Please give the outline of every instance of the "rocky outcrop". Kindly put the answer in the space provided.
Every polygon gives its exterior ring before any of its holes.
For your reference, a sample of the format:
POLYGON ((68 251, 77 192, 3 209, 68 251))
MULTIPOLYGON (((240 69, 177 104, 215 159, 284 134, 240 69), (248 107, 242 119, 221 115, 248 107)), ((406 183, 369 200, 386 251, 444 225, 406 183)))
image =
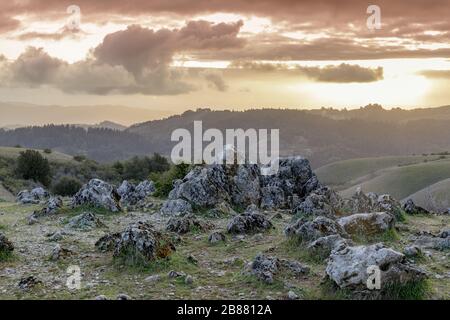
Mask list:
POLYGON ((101 252, 107 252, 114 251, 115 248, 117 243, 120 239, 122 234, 118 233, 111 233, 103 236, 98 240, 95 244, 96 249, 101 252))
POLYGON ((343 217, 337 220, 337 221, 344 229, 348 234, 368 236, 379 235, 393 228, 394 226, 394 218, 390 214, 383 212, 377 212, 373 213, 361 213, 343 217))
POLYGON ((425 249, 429 249, 442 250, 450 249, 450 229, 443 229, 440 233, 436 235, 428 232, 421 232, 418 236, 414 236, 412 239, 415 245, 425 249))
POLYGON ((344 205, 342 198, 335 192, 331 189, 327 187, 320 187, 313 191, 304 199, 296 204, 292 210, 294 214, 301 214, 305 216, 322 216, 333 217, 341 215, 344 205))
POLYGON ((165 201, 160 211, 162 215, 175 216, 182 216, 193 212, 193 210, 191 204, 185 200, 181 199, 172 199, 174 200, 169 200, 165 201))
POLYGON ((120 196, 115 188, 111 185, 99 179, 92 179, 85 185, 81 189, 72 199, 71 207, 88 206, 92 206, 106 209, 113 212, 117 212, 122 210, 120 204, 120 196))
POLYGON ((292 261, 284 259, 280 259, 276 257, 272 256, 267 256, 261 253, 256 256, 254 260, 246 266, 244 270, 244 274, 248 274, 254 276, 265 283, 270 284, 274 283, 274 277, 281 272, 286 271, 294 273, 297 276, 301 276, 305 275, 309 273, 310 269, 297 261, 292 261))
POLYGON ((180 234, 185 234, 192 231, 205 231, 210 229, 214 226, 212 224, 202 221, 197 218, 192 214, 181 217, 173 217, 169 219, 166 226, 166 230, 170 232, 174 232, 180 234))
POLYGON ((286 236, 296 239, 301 242, 311 242, 316 240, 322 237, 333 235, 348 236, 343 227, 333 220, 322 216, 320 216, 311 221, 309 221, 304 218, 300 218, 293 224, 289 225, 285 228, 285 232, 286 236))
POLYGON ((346 199, 345 208, 349 211, 353 213, 366 213, 381 212, 385 212, 393 216, 397 220, 401 220, 402 208, 400 202, 395 199, 389 194, 378 195, 374 193, 368 193, 366 194, 361 191, 361 189, 358 189, 351 199, 346 199))
POLYGON ((91 230, 95 228, 102 227, 106 227, 103 223, 94 213, 90 212, 85 212, 70 219, 67 224, 67 227, 73 229, 79 229, 85 231, 91 230))
POLYGON ((227 226, 227 232, 233 234, 241 234, 256 233, 268 230, 274 227, 273 226, 272 223, 262 214, 257 211, 251 209, 255 208, 251 208, 242 214, 238 215, 231 219, 227 226))
POLYGON ((117 190, 118 193, 121 197, 121 204, 126 205, 135 205, 139 202, 143 200, 147 197, 154 193, 156 189, 153 182, 146 180, 140 183, 136 186, 126 180, 124 180, 117 190))
POLYGON ((6 237, 3 233, 0 233, 0 253, 9 253, 13 251, 14 250, 14 246, 6 237))
POLYGON ((224 202, 234 207, 245 208, 252 204, 265 209, 291 209, 295 199, 303 199, 313 191, 321 187, 307 160, 301 157, 292 157, 284 159, 280 159, 278 172, 273 175, 262 175, 260 165, 214 165, 196 166, 188 173, 184 179, 176 181, 167 201, 161 211, 169 215, 172 208, 175 215, 193 208, 200 209, 211 209, 224 202))
POLYGON ((333 250, 339 250, 347 246, 353 246, 353 241, 344 238, 337 234, 321 237, 316 240, 309 243, 307 249, 312 256, 321 259, 325 259, 330 255, 333 250))
POLYGON ((208 238, 208 242, 212 244, 216 244, 218 243, 225 242, 226 240, 226 235, 221 232, 214 232, 210 234, 208 238))
POLYGON ((427 210, 421 207, 416 205, 412 199, 408 199, 404 204, 403 206, 403 210, 404 210, 406 214, 414 215, 417 214, 429 214, 431 213, 427 210))
POLYGON ((57 214, 59 210, 63 208, 63 202, 61 197, 50 197, 47 201, 42 209, 37 211, 34 211, 32 215, 29 219, 37 219, 41 217, 53 215, 57 214))
POLYGON ((121 233, 119 238, 115 244, 114 253, 114 257, 126 264, 135 265, 147 264, 159 258, 165 258, 172 254, 173 251, 175 251, 175 247, 168 238, 161 233, 154 230, 151 225, 145 222, 138 222, 130 225, 121 233))
POLYGON ((17 196, 17 202, 21 203, 22 204, 38 204, 43 201, 44 201, 50 196, 48 192, 44 189, 41 187, 37 187, 39 188, 35 188, 30 191, 26 190, 20 191, 17 196))
POLYGON ((404 285, 412 282, 416 282, 426 278, 426 273, 419 268, 407 262, 404 255, 390 248, 385 247, 383 244, 373 244, 375 245, 364 246, 344 247, 343 249, 333 251, 329 257, 326 272, 327 277, 338 287, 342 289, 349 289, 355 294, 370 294, 367 285, 369 267, 378 267, 381 273, 381 288, 376 294, 384 295, 391 285, 404 285))

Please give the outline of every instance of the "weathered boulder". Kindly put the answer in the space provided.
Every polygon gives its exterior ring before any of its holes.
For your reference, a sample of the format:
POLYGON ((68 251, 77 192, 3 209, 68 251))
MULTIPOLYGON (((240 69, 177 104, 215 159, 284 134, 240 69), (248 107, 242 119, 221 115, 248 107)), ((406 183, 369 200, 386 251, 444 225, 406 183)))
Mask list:
POLYGON ((333 250, 339 250, 344 247, 353 245, 352 241, 344 238, 337 234, 325 236, 318 239, 308 244, 307 248, 313 257, 322 258, 326 258, 330 255, 333 250))
POLYGON ((236 234, 255 233, 271 229, 273 226, 271 222, 262 214, 257 211, 256 212, 252 206, 251 208, 242 214, 238 215, 231 219, 227 226, 227 232, 232 234, 236 234))
POLYGON ((183 207, 186 207, 185 202, 189 203, 194 209, 211 209, 225 202, 235 207, 244 208, 252 204, 265 209, 291 209, 295 199, 302 199, 314 190, 321 187, 307 160, 301 157, 292 157, 280 160, 278 173, 271 175, 261 175, 261 166, 245 164, 196 166, 181 180, 176 181, 167 201, 163 206, 163 212, 169 215, 170 209, 177 209, 176 214, 180 211, 177 203, 172 202, 176 200, 182 200, 183 207))
POLYGON ((363 213, 355 214, 338 219, 337 221, 344 229, 348 233, 354 235, 360 235, 369 236, 378 235, 383 233, 393 228, 395 222, 393 216, 385 212, 376 212, 372 213, 363 213))
POLYGON ((402 211, 401 203, 388 194, 378 195, 374 193, 368 193, 366 194, 361 191, 361 189, 358 189, 351 199, 346 199, 345 207, 349 211, 353 213, 365 213, 382 212, 386 212, 390 214, 397 220, 401 219, 402 211))
POLYGON ((431 213, 427 210, 421 207, 416 205, 412 199, 409 199, 404 203, 403 208, 404 212, 411 215, 420 214, 427 214, 431 213))
POLYGON ((113 212, 117 212, 122 210, 120 204, 120 196, 115 188, 111 185, 99 179, 92 179, 79 190, 74 196, 71 203, 72 207, 85 206, 83 205, 98 207, 106 209, 113 212))
POLYGON ((311 192, 303 201, 297 203, 294 207, 292 211, 295 214, 302 214, 306 216, 310 215, 315 216, 321 216, 334 217, 340 215, 343 207, 343 200, 338 194, 328 187, 320 187, 311 192))
POLYGON ((221 232, 214 232, 209 235, 208 240, 209 243, 214 244, 227 241, 226 240, 226 235, 221 232))
POLYGON ((124 180, 117 190, 118 193, 121 197, 121 203, 124 205, 136 205, 140 201, 144 200, 148 196, 154 193, 156 189, 153 182, 146 180, 140 183, 136 186, 128 181, 124 180))
POLYGON ((213 226, 209 223, 202 221, 197 218, 192 214, 181 217, 173 217, 169 219, 166 226, 166 230, 170 232, 174 232, 180 234, 185 234, 195 230, 200 231, 204 231, 212 228, 213 226))
POLYGON ((163 215, 182 216, 193 212, 193 210, 191 204, 185 200, 181 199, 176 199, 172 200, 169 200, 165 201, 161 208, 160 213, 163 215))
POLYGON ((3 233, 0 233, 0 253, 9 253, 13 251, 14 250, 14 246, 7 238, 3 233))
POLYGON ((440 233, 436 235, 428 232, 423 232, 417 236, 414 236, 412 240, 413 240, 415 245, 426 249, 445 250, 450 248, 450 231, 447 229, 443 229, 440 233))
POLYGON ((53 249, 50 255, 50 260, 55 261, 66 258, 72 255, 74 253, 70 250, 62 247, 61 246, 60 244, 57 244, 53 249))
POLYGON ((93 213, 91 212, 85 212, 70 219, 67 224, 67 227, 73 229, 80 229, 86 231, 99 227, 105 227, 104 223, 93 213))
POLYGON ((348 236, 344 229, 335 221, 331 219, 321 216, 320 216, 311 221, 309 221, 304 218, 300 218, 294 223, 289 225, 285 228, 285 232, 286 236, 296 239, 301 242, 310 242, 318 239, 325 236, 334 235, 348 236))
POLYGON ((374 245, 364 246, 345 247, 340 250, 334 250, 329 257, 326 272, 327 277, 333 281, 339 288, 352 290, 358 294, 368 293, 367 283, 369 275, 368 267, 378 267, 381 273, 381 288, 377 294, 383 295, 384 291, 393 285, 403 285, 425 279, 427 274, 424 271, 408 262, 403 254, 398 252, 379 243, 374 245))
POLYGON ((111 233, 103 236, 98 240, 95 244, 96 249, 101 252, 109 252, 114 250, 118 241, 119 241, 121 237, 121 233, 111 233))
POLYGON ((168 238, 161 233, 154 230, 150 224, 142 221, 129 225, 124 231, 120 233, 120 237, 115 244, 114 257, 127 264, 136 265, 143 264, 147 264, 159 258, 165 258, 171 255, 174 250, 175 252, 175 247, 168 238))
POLYGON ((37 286, 42 284, 42 281, 37 278, 34 276, 27 276, 29 277, 21 278, 18 284, 18 287, 22 290, 27 291, 25 290, 29 290, 37 286))
POLYGON ((22 204, 38 204, 42 201, 46 200, 50 195, 49 194, 46 190, 41 187, 38 187, 31 190, 32 191, 24 190, 19 192, 17 196, 17 202, 21 203, 22 204))
POLYGON ((42 209, 37 211, 34 211, 31 218, 30 219, 35 218, 33 219, 37 219, 40 217, 53 215, 57 214, 59 210, 63 208, 63 202, 61 197, 50 197, 47 201, 42 209))

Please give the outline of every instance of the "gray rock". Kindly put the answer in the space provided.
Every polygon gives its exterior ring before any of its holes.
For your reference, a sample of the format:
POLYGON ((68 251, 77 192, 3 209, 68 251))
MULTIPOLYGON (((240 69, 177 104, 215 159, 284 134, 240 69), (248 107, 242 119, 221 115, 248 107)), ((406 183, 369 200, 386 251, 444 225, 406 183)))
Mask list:
POLYGON ((414 238, 414 245, 418 246, 422 248, 426 249, 445 250, 450 248, 450 233, 448 229, 444 229, 437 235, 432 234, 428 233, 423 233, 417 237, 414 238))
POLYGON ((364 246, 346 247, 340 250, 336 250, 332 252, 328 260, 326 271, 327 277, 333 281, 338 287, 352 290, 359 293, 367 292, 368 268, 372 266, 379 266, 381 273, 381 289, 379 293, 382 294, 384 289, 388 288, 391 284, 404 284, 421 280, 426 279, 426 273, 419 268, 407 262, 403 254, 386 247, 380 243, 375 245, 364 246))
POLYGON ((71 255, 72 253, 72 251, 68 249, 61 247, 61 245, 57 244, 53 249, 50 255, 50 260, 55 261, 65 258, 71 255))
POLYGON ((33 276, 31 276, 24 278, 20 279, 18 286, 20 289, 25 291, 31 289, 40 284, 42 284, 42 281, 38 280, 37 278, 33 276))
POLYGON ((209 243, 214 244, 227 241, 226 240, 226 236, 221 232, 213 232, 213 233, 209 235, 208 240, 209 243))
POLYGON ((212 228, 213 226, 209 223, 202 221, 197 218, 192 214, 181 217, 173 217, 169 219, 166 226, 166 230, 170 232, 174 232, 180 234, 185 234, 193 230, 204 231, 212 228))
POLYGON ((347 199, 346 202, 345 207, 353 213, 362 213, 385 212, 392 215, 396 220, 399 220, 402 212, 402 208, 400 203, 389 194, 378 195, 374 193, 370 193, 364 194, 359 188, 351 199, 347 199))
POLYGON ((333 234, 335 235, 331 235, 319 238, 311 243, 307 246, 308 251, 315 257, 320 258, 328 258, 332 251, 341 249, 347 246, 352 246, 353 242, 349 239, 345 239, 337 234, 333 234))
POLYGON ((46 190, 41 187, 37 187, 39 188, 35 188, 30 191, 26 190, 20 191, 17 196, 17 202, 21 203, 22 204, 38 204, 42 201, 46 200, 49 196, 49 194, 46 190))
POLYGON ((63 202, 61 197, 50 197, 45 204, 45 205, 41 210, 37 211, 35 211, 32 215, 33 218, 37 219, 41 217, 53 215, 57 214, 59 210, 63 208, 63 202))
POLYGON ((262 254, 258 254, 253 261, 249 267, 249 273, 255 276, 262 281, 268 284, 272 284, 274 280, 274 276, 279 270, 281 266, 278 258, 274 257, 266 256, 262 254))
POLYGON ((233 234, 237 234, 256 233, 268 230, 274 227, 273 226, 272 223, 263 215, 255 211, 249 210, 235 217, 228 223, 227 228, 227 232, 233 234))
POLYGON ((307 196, 303 201, 296 204, 292 211, 294 215, 295 214, 301 214, 307 216, 324 216, 332 218, 339 214, 342 209, 344 205, 343 201, 339 195, 331 189, 327 187, 321 187, 316 189, 307 196))
POLYGON ((161 280, 161 276, 159 275, 154 275, 150 276, 144 279, 145 282, 150 283, 155 283, 160 281, 161 280))
POLYGON ((135 205, 139 202, 143 200, 148 196, 154 193, 156 189, 152 181, 146 180, 140 183, 136 186, 128 181, 124 180, 117 190, 118 193, 121 197, 121 203, 124 205, 135 205))
POLYGON ((55 231, 57 232, 50 233, 46 236, 48 237, 48 241, 52 242, 56 242, 62 240, 64 237, 63 232, 59 231, 55 231))
POLYGON ((188 214, 193 212, 192 205, 185 200, 181 199, 175 199, 173 200, 169 200, 165 201, 160 211, 162 215, 176 216, 180 216, 188 214))
POLYGON ((160 258, 165 258, 171 254, 175 249, 174 245, 169 240, 169 239, 159 232, 155 231, 147 222, 138 222, 130 225, 122 232, 121 231, 119 240, 116 242, 114 252, 114 257, 122 259, 124 263, 133 265, 138 264, 146 264, 160 258))
POLYGON ((304 275, 309 274, 310 270, 310 268, 304 265, 297 261, 293 261, 284 259, 281 259, 280 262, 281 266, 282 266, 287 269, 294 273, 296 275, 304 275))
POLYGON ((192 285, 194 281, 194 279, 191 275, 187 275, 185 278, 185 284, 188 285, 192 285))
POLYGON ((404 203, 403 208, 404 212, 411 215, 418 214, 427 214, 431 213, 427 210, 421 207, 416 205, 412 199, 409 199, 404 203))
POLYGON ((287 298, 290 300, 297 300, 299 298, 297 294, 296 295, 293 291, 289 291, 287 295, 287 298))
POLYGON ((122 210, 120 204, 120 196, 115 188, 111 185, 101 180, 97 179, 91 179, 88 184, 84 185, 81 189, 72 199, 71 207, 77 207, 87 205, 106 209, 113 212, 118 212, 122 210))
POLYGON ((119 240, 121 236, 120 233, 110 233, 112 234, 107 234, 103 236, 95 243, 95 247, 96 247, 98 251, 103 252, 113 251, 115 249, 116 245, 119 240))
POLYGON ((393 216, 385 212, 376 212, 372 213, 363 213, 355 214, 338 219, 337 221, 344 229, 347 233, 355 235, 362 235, 367 236, 378 235, 383 233, 393 228, 395 221, 393 216))
POLYGON ((73 229, 80 229, 86 231, 91 230, 98 227, 106 227, 103 223, 94 213, 90 212, 85 212, 70 219, 67 224, 67 227, 73 229))
POLYGON ((129 296, 125 294, 118 294, 117 296, 117 300, 131 300, 133 299, 129 296))
POLYGON ((102 301, 107 300, 109 299, 107 297, 103 295, 98 295, 100 296, 97 296, 93 299, 96 300, 101 301, 104 300, 102 301))
POLYGON ((412 258, 420 256, 422 254, 422 250, 418 246, 412 245, 413 246, 409 246, 405 247, 403 252, 406 257, 412 258))
POLYGON ((347 236, 347 234, 343 228, 335 221, 325 217, 319 216, 312 221, 308 221, 302 218, 298 220, 294 224, 289 225, 285 228, 285 232, 286 236, 290 237, 295 238, 301 242, 310 242, 326 236, 332 235, 336 235, 347 236))

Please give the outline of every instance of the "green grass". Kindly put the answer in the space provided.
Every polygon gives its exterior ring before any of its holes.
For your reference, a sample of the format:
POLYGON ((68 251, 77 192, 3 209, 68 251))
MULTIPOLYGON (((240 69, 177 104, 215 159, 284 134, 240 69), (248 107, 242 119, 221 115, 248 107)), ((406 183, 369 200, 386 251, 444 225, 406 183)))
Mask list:
MULTIPOLYGON (((35 149, 31 149, 34 150, 39 151, 42 155, 50 161, 54 161, 73 162, 73 157, 69 155, 55 151, 49 154, 44 152, 43 150, 35 149)), ((32 148, 26 148, 4 147, 0 147, 0 157, 2 156, 6 158, 15 159, 21 154, 19 153, 32 148)))
POLYGON ((0 251, 0 262, 8 262, 13 260, 14 256, 14 254, 10 251, 0 251))
POLYGON ((431 288, 430 283, 426 280, 419 280, 421 281, 411 282, 403 285, 395 284, 391 285, 384 289, 385 293, 383 296, 384 299, 395 300, 422 300, 426 298, 430 292, 431 288))

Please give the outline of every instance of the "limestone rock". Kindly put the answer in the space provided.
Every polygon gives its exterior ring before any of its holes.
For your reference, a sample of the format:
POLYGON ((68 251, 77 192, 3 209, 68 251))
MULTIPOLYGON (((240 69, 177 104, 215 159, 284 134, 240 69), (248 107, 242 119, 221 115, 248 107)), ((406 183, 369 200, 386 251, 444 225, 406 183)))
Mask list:
POLYGON ((381 234, 393 228, 395 223, 393 216, 385 212, 375 212, 373 213, 363 213, 355 214, 338 219, 337 221, 344 229, 347 233, 355 235, 360 235, 369 236, 381 234))
POLYGON ((180 234, 185 234, 195 229, 195 230, 204 231, 212 228, 211 224, 200 220, 193 215, 194 214, 190 214, 182 217, 173 217, 168 220, 166 227, 166 231, 174 232, 180 234))
POLYGON ((226 240, 226 236, 223 233, 219 232, 213 232, 213 233, 209 235, 208 240, 209 243, 214 244, 227 241, 226 240))
POLYGON ((303 218, 300 219, 285 228, 285 234, 289 237, 295 238, 301 242, 310 242, 326 236, 332 235, 336 235, 347 236, 347 234, 343 228, 335 221, 325 217, 320 216, 311 221, 309 221, 303 218))
POLYGON ((227 232, 233 234, 238 234, 255 233, 271 229, 273 226, 271 222, 263 215, 257 211, 249 210, 235 217, 228 223, 227 228, 227 232))
POLYGON ((120 196, 115 188, 111 185, 99 179, 92 179, 85 185, 81 189, 72 199, 72 207, 76 207, 85 205, 103 208, 113 212, 117 212, 122 210, 119 202, 120 200, 120 196))
POLYGON ((73 229, 80 229, 86 231, 99 227, 106 227, 103 223, 94 213, 90 212, 85 212, 70 219, 68 223, 67 222, 67 227, 73 229))
POLYGON ((427 210, 421 207, 416 205, 412 199, 409 199, 404 203, 403 208, 404 212, 411 215, 418 214, 427 214, 431 213, 427 210))
POLYGON ((42 201, 43 201, 49 197, 49 192, 44 189, 41 187, 37 187, 39 188, 35 188, 30 191, 26 190, 20 191, 17 196, 17 202, 21 203, 22 204, 38 204, 42 201))

